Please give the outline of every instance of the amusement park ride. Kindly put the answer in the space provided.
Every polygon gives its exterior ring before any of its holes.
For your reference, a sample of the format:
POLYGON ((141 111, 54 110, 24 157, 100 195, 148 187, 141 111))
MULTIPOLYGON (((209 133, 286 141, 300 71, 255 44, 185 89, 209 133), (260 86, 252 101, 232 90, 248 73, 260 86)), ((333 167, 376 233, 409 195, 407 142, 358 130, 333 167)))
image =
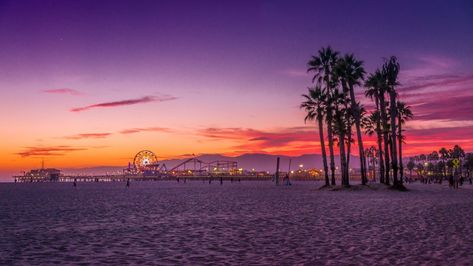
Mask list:
POLYGON ((195 157, 186 159, 169 170, 164 163, 160 164, 157 157, 152 151, 147 150, 143 150, 134 155, 133 163, 129 163, 127 168, 123 170, 122 174, 108 175, 64 175, 58 169, 44 168, 32 170, 20 176, 13 176, 15 182, 33 182, 56 181, 62 182, 91 181, 121 181, 133 179, 134 180, 150 180, 175 179, 179 180, 179 177, 200 179, 205 178, 210 178, 217 176, 221 178, 230 179, 236 176, 244 177, 248 173, 244 173, 242 168, 238 168, 237 162, 231 161, 219 161, 205 162, 195 157))
POLYGON ((238 168, 237 162, 231 161, 219 161, 205 162, 195 157, 189 158, 170 169, 167 168, 165 164, 159 165, 157 157, 152 151, 144 150, 137 153, 134 158, 133 164, 129 163, 128 168, 123 170, 125 175, 137 175, 145 177, 154 177, 177 176, 201 176, 224 175, 236 175, 243 170, 238 168))

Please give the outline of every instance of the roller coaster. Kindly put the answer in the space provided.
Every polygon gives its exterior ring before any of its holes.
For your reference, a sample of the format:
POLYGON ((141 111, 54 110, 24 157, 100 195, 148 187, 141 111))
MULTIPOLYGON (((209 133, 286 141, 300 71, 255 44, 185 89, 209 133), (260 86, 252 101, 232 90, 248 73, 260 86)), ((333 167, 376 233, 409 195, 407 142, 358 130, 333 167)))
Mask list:
POLYGON ((146 150, 142 150, 135 155, 133 162, 133 164, 130 163, 127 169, 124 169, 124 174, 150 177, 177 176, 201 176, 224 175, 237 175, 244 170, 238 168, 238 163, 235 161, 219 160, 208 162, 203 161, 194 156, 194 157, 186 159, 170 169, 164 164, 159 163, 156 155, 152 151, 146 150))

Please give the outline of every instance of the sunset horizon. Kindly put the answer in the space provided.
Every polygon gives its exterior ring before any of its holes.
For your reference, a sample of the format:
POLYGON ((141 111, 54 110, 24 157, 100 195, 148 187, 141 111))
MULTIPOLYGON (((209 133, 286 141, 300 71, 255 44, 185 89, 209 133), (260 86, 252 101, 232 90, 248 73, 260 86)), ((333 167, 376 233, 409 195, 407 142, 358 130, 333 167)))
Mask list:
MULTIPOLYGON (((233 156, 248 153, 263 153, 279 155, 321 154, 317 130, 312 122, 304 124, 304 111, 297 105, 311 83, 311 74, 306 71, 307 59, 321 47, 329 45, 345 53, 352 53, 363 61, 367 72, 371 72, 389 56, 396 55, 401 63, 399 95, 413 109, 414 119, 406 123, 405 158, 458 144, 466 151, 473 152, 473 121, 471 117, 473 94, 472 39, 467 21, 472 19, 467 10, 448 3, 434 2, 424 11, 419 3, 383 4, 380 8, 392 11, 379 18, 370 11, 371 6, 348 3, 338 7, 338 17, 325 24, 324 11, 310 23, 305 22, 315 11, 333 8, 327 1, 319 4, 303 2, 293 5, 283 2, 249 2, 225 4, 214 2, 204 8, 193 2, 181 7, 171 2, 141 3, 129 7, 126 1, 93 3, 81 0, 82 5, 51 1, 32 3, 4 1, 1 6, 2 42, 1 114, 3 123, 0 174, 3 181, 12 173, 37 167, 43 159, 52 167, 63 168, 108 165, 126 165, 136 152, 145 149, 153 150, 161 159, 178 158, 185 154, 220 154, 233 156), (347 15, 354 12, 361 13, 349 28, 343 28, 347 15), (415 35, 402 30, 408 25, 418 29, 415 35), (384 24, 383 32, 372 23, 381 19, 384 24), (402 22, 390 18, 403 11, 402 22), (240 14, 245 14, 245 20, 240 20, 240 14)), ((363 87, 356 87, 356 93, 366 109, 373 109, 373 103, 363 96, 363 87)), ((377 141, 373 137, 366 140, 373 145, 377 141)))

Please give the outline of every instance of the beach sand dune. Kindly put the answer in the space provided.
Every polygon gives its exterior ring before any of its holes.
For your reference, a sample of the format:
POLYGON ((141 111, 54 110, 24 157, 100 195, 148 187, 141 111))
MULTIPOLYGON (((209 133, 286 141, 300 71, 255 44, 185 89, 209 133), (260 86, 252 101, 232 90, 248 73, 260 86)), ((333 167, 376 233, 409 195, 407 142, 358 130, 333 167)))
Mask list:
POLYGON ((77 189, 66 183, 22 184, 0 184, 0 222, 2 234, 0 240, 0 265, 19 264, 111 264, 115 265, 132 264, 190 264, 194 265, 209 264, 277 265, 298 264, 359 265, 420 265, 471 265, 473 258, 473 190, 470 185, 456 191, 440 185, 410 184, 408 193, 386 190, 336 191, 321 191, 316 188, 321 185, 309 182, 296 182, 292 187, 276 186, 269 182, 252 182, 213 184, 198 182, 133 182, 128 190, 123 183, 79 183, 77 189))

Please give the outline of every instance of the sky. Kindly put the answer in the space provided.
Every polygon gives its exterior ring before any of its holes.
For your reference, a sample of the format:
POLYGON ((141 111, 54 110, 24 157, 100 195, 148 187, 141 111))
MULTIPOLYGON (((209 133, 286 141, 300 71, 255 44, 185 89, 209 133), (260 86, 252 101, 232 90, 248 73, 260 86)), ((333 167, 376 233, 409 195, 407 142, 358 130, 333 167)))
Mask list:
MULTIPOLYGON (((193 154, 216 153, 230 155, 249 153, 265 153, 291 155, 320 153, 317 130, 314 124, 303 124, 304 112, 298 108, 303 94, 311 84, 311 76, 305 72, 307 61, 322 47, 329 45, 342 53, 352 53, 363 61, 366 72, 372 72, 383 63, 383 58, 396 55, 401 65, 399 95, 412 108, 416 119, 406 124, 406 141, 404 154, 408 156, 458 144, 468 151, 473 150, 473 2, 469 1, 101 1, 2 1, 0 7, 0 176, 40 166, 42 159, 50 167, 86 167, 102 165, 126 165, 139 150, 146 149, 154 151, 160 159, 178 158, 193 154)), ((355 88, 360 101, 368 107, 373 104, 362 96, 363 88, 355 88)), ((376 144, 371 139, 366 145, 376 144)))

